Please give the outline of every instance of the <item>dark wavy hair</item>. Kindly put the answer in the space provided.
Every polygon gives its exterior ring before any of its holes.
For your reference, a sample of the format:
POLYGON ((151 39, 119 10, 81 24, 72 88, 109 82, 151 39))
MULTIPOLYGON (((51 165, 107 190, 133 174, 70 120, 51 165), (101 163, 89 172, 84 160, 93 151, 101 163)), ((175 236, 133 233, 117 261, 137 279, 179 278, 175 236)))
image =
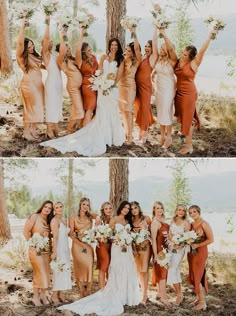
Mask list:
POLYGON ((91 212, 90 199, 86 197, 85 197, 81 198, 81 199, 79 203, 78 214, 78 216, 80 216, 80 212, 81 206, 84 201, 87 201, 89 204, 89 211, 86 212, 86 216, 88 217, 91 222, 92 220, 92 216, 90 212, 91 212))
MULTIPOLYGON (((28 50, 28 43, 31 42, 34 46, 34 42, 30 39, 28 38, 24 38, 24 46, 23 55, 22 53, 25 68, 27 73, 28 73, 29 69, 28 50)), ((37 57, 41 60, 42 60, 42 58, 39 53, 35 50, 35 46, 32 54, 37 57)))
POLYGON ((40 214, 42 211, 42 210, 46 204, 51 204, 52 208, 51 212, 47 215, 47 223, 49 226, 52 219, 54 217, 53 210, 54 212, 53 203, 51 200, 47 200, 45 201, 44 201, 36 212, 36 214, 40 214))
POLYGON ((189 52, 189 56, 190 60, 192 60, 196 57, 197 53, 197 48, 195 46, 191 45, 187 46, 186 46, 185 50, 189 52))
MULTIPOLYGON (((139 214, 138 215, 141 220, 144 220, 144 215, 139 203, 137 201, 134 201, 130 202, 132 208, 132 204, 133 205, 137 207, 138 207, 139 211, 139 214)), ((132 211, 131 212, 132 214, 132 211)), ((132 216, 133 218, 133 215, 132 216)))
POLYGON ((127 220, 131 227, 132 230, 133 228, 132 217, 131 208, 131 204, 127 201, 122 201, 119 206, 117 210, 117 215, 120 215, 122 210, 125 206, 126 205, 128 204, 129 206, 129 212, 126 214, 125 219, 127 220))
POLYGON ((116 38, 111 38, 108 43, 108 55, 110 52, 112 42, 116 42, 118 46, 118 49, 116 53, 115 60, 117 63, 117 67, 119 67, 124 58, 123 55, 123 51, 120 41, 116 38))

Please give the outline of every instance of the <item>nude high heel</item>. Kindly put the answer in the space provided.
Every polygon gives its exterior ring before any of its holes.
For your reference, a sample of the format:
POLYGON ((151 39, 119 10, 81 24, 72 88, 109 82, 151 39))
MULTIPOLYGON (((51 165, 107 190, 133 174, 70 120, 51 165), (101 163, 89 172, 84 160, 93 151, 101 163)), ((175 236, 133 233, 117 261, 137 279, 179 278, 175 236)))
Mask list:
POLYGON ((191 145, 186 145, 178 151, 178 154, 182 155, 191 154, 193 153, 193 146, 191 145))
POLYGON ((207 307, 206 302, 204 301, 199 301, 199 303, 191 309, 194 310, 198 311, 201 310, 205 311, 207 307))

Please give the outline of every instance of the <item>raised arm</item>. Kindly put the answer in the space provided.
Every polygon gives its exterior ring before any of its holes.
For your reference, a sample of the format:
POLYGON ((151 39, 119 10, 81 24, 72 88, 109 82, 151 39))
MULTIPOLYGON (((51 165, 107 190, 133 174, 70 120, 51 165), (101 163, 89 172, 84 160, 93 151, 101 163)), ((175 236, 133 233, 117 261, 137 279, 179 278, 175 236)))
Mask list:
POLYGON ((36 214, 34 214, 29 217, 31 218, 28 218, 24 226, 23 234, 26 239, 27 240, 31 238, 32 236, 32 229, 35 224, 36 220, 38 215, 36 214))
POLYGON ((25 30, 26 22, 27 24, 27 19, 25 18, 22 19, 22 23, 18 36, 17 45, 16 54, 17 58, 18 58, 22 57, 24 49, 25 30))
POLYGON ((167 36, 164 29, 160 29, 160 33, 163 37, 166 45, 167 50, 169 54, 172 67, 174 67, 178 59, 177 55, 176 54, 174 46, 167 36))
POLYGON ((50 22, 50 16, 47 16, 46 14, 45 19, 45 30, 43 38, 42 49, 42 55, 44 58, 45 54, 49 53, 48 49, 50 40, 50 26, 49 28, 50 22))
POLYGON ((142 60, 142 57, 140 49, 140 47, 138 39, 136 32, 136 28, 134 27, 133 26, 130 30, 131 34, 133 34, 134 42, 134 48, 135 54, 137 61, 135 62, 139 64, 142 60))
POLYGON ((67 49, 64 39, 67 33, 67 31, 65 28, 63 31, 62 29, 61 36, 61 40, 60 45, 59 54, 57 58, 57 63, 60 68, 62 68, 62 65, 64 61, 67 49))
POLYGON ((76 48, 76 53, 75 57, 77 66, 80 68, 82 64, 82 55, 81 50, 84 39, 84 34, 88 31, 84 28, 82 28, 81 33, 81 35, 76 48))
POLYGON ((53 237, 52 249, 52 253, 51 258, 52 260, 56 259, 57 255, 57 247, 58 241, 59 225, 57 219, 54 217, 51 222, 50 226, 53 237))
POLYGON ((155 64, 159 57, 159 55, 157 45, 158 33, 156 28, 153 33, 152 44, 152 53, 150 57, 149 58, 149 62, 151 67, 154 68, 155 64))

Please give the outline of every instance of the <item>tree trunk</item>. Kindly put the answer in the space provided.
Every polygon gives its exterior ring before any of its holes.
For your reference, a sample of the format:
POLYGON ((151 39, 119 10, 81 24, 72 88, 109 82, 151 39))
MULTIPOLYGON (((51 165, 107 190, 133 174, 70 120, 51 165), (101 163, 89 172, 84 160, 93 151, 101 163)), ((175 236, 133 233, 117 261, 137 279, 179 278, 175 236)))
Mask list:
POLYGON ((129 160, 127 159, 110 159, 109 164, 109 170, 110 192, 110 202, 113 204, 115 213, 120 203, 125 200, 128 200, 129 193, 128 190, 128 178, 129 170, 128 166, 129 160))
POLYGON ((117 1, 113 0, 107 0, 106 3, 106 18, 107 22, 106 39, 106 47, 107 47, 109 39, 115 37, 119 39, 121 43, 123 50, 125 47, 125 30, 121 27, 120 22, 121 18, 125 15, 126 15, 126 0, 121 0, 117 1))
POLYGON ((6 243, 8 240, 12 238, 11 235, 10 227, 7 210, 6 207, 5 193, 4 190, 4 163, 2 159, 0 159, 0 244, 2 243, 6 243))
POLYGON ((13 65, 11 55, 10 37, 8 21, 7 12, 6 1, 4 0, 0 0, 0 30, 1 28, 0 37, 0 72, 1 76, 7 76, 11 73, 13 69, 13 65))
POLYGON ((70 217, 73 213, 73 159, 69 159, 68 172, 68 192, 67 196, 68 200, 68 217, 70 217))

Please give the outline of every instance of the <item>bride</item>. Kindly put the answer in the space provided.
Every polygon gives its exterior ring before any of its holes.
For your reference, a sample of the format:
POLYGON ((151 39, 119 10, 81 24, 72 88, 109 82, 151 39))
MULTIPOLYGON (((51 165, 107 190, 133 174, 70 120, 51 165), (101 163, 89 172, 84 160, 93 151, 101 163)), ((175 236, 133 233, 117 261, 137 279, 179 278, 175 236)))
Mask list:
MULTIPOLYGON (((111 250, 111 260, 108 273, 109 277, 105 287, 94 294, 86 297, 68 305, 64 305, 58 308, 60 310, 69 310, 78 313, 82 316, 86 314, 95 313, 99 316, 113 316, 118 315, 124 312, 124 305, 130 305, 128 306, 138 305, 141 301, 141 293, 138 278, 135 267, 134 259, 131 245, 127 246, 127 251, 123 253, 121 246, 114 243, 113 242, 111 250)), ((129 223, 132 228, 131 211, 131 206, 127 201, 123 201, 120 205, 117 211, 117 215, 110 222, 110 227, 116 230, 119 230, 123 228, 129 223)))
MULTIPOLYGON (((77 132, 66 136, 41 143, 42 146, 55 148, 62 153, 71 152, 75 151, 84 156, 95 156, 103 154, 106 152, 106 145, 110 146, 113 144, 116 146, 121 146, 125 140, 125 135, 119 115, 118 104, 118 90, 115 86, 108 95, 104 95, 99 90, 98 94, 96 114, 94 119, 88 124, 77 132)), ((123 52, 119 40, 113 37, 108 44, 108 54, 101 57, 99 68, 105 74, 115 77, 115 84, 119 81, 124 66, 123 61, 123 52)))

